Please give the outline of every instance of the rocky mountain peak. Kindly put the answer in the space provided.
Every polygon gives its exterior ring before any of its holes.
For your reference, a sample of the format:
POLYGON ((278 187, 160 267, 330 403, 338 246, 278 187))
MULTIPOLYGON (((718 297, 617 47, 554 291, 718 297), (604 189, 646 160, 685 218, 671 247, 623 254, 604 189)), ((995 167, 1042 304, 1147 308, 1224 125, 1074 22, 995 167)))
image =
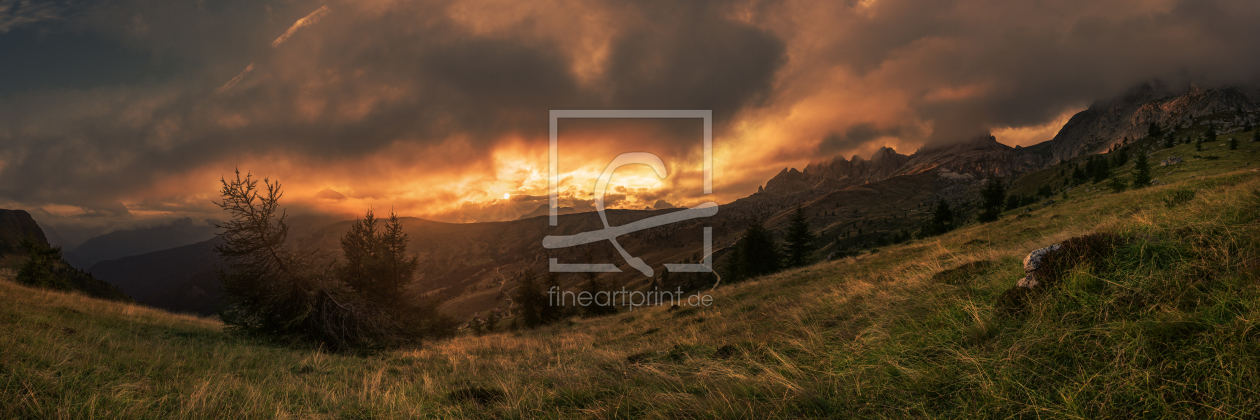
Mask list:
POLYGON ((1020 151, 1000 143, 992 135, 987 134, 956 142, 933 145, 923 148, 911 155, 903 155, 888 147, 881 147, 867 160, 855 155, 850 161, 839 156, 828 161, 810 163, 802 173, 791 169, 784 169, 767 183, 765 191, 777 194, 794 193, 811 189, 831 190, 878 181, 901 175, 911 175, 941 169, 951 173, 973 175, 979 177, 994 175, 1005 176, 1014 173, 1035 170, 1044 165, 1044 158, 1037 154, 1020 151))
POLYGON ((1149 125, 1153 123, 1162 128, 1168 128, 1175 125, 1185 127, 1196 118, 1222 113, 1237 113, 1248 122, 1256 123, 1257 105, 1241 89, 1234 87, 1212 87, 1192 86, 1182 92, 1176 92, 1157 83, 1143 85, 1117 98, 1096 102, 1087 109, 1073 116, 1049 143, 1052 164, 1079 156, 1101 153, 1126 140, 1135 140, 1146 137, 1149 125))

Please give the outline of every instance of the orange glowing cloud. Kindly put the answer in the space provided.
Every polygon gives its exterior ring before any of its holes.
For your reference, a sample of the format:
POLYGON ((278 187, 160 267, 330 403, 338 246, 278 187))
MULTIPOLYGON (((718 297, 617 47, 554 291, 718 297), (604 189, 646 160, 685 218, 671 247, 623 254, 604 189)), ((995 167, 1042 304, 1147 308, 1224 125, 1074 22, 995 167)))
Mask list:
POLYGON ((448 2, 355 1, 283 2, 264 9, 199 8, 192 2, 168 2, 144 7, 145 32, 98 23, 113 18, 132 23, 134 15, 66 15, 81 30, 178 63, 201 63, 165 78, 69 83, 49 88, 0 89, 0 197, 6 206, 44 209, 51 221, 127 224, 145 218, 216 215, 217 180, 237 168, 282 181, 293 210, 346 215, 391 208, 404 215, 462 222, 515 219, 547 203, 548 109, 710 109, 714 116, 714 196, 701 198, 702 170, 697 128, 679 124, 564 123, 561 129, 561 202, 568 207, 590 206, 595 178, 617 154, 639 150, 659 155, 670 172, 663 180, 644 167, 618 170, 609 194, 611 207, 642 208, 663 200, 676 205, 731 201, 751 193, 782 168, 839 156, 868 155, 883 146, 908 154, 930 142, 946 142, 988 130, 1006 144, 1027 146, 1050 138, 1081 105, 1153 79, 1222 81, 1250 80, 1259 64, 1244 31, 1257 15, 1254 5, 1166 1, 1109 0, 1033 6, 992 0, 811 2, 794 0, 746 2, 590 2, 574 0, 459 0, 448 2), (187 16, 197 16, 196 27, 216 28, 216 39, 189 33, 187 16))

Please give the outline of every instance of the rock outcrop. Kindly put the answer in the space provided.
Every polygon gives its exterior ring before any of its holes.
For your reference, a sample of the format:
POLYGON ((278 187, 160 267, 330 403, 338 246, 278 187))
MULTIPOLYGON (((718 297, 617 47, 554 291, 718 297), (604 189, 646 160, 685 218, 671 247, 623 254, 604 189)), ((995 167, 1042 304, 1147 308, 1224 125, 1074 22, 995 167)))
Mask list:
POLYGON ((38 242, 46 244, 47 240, 42 230, 29 213, 23 210, 14 210, 0 209, 0 255, 19 254, 26 254, 21 245, 22 238, 32 238, 38 242))
POLYGON ((899 169, 909 160, 909 156, 899 154, 892 148, 882 147, 868 160, 856 155, 849 159, 838 157, 831 160, 808 164, 803 172, 793 168, 786 168, 766 183, 764 192, 775 194, 791 193, 813 189, 826 189, 833 190, 882 180, 896 175, 899 169))
POLYGON ((764 191, 773 194, 790 194, 812 189, 836 190, 851 186, 884 180, 895 176, 919 174, 932 171, 959 176, 969 175, 978 178, 993 176, 1005 176, 1039 169, 1046 164, 1048 156, 1034 148, 1013 148, 1000 143, 990 134, 955 143, 925 148, 910 155, 903 155, 888 147, 882 147, 867 160, 857 156, 847 159, 840 157, 827 161, 811 163, 802 171, 787 167, 766 184, 764 191))
POLYGON ((990 176, 1004 176, 1036 170, 1047 164, 1044 158, 1033 149, 1015 148, 999 143, 994 136, 984 135, 965 141, 947 145, 921 149, 912 155, 904 165, 896 171, 897 175, 920 173, 939 168, 943 168, 955 173, 973 175, 979 178, 990 176))
POLYGON ((1017 287, 1031 289, 1041 284, 1036 278, 1037 271, 1046 266, 1046 260, 1049 255, 1059 251, 1063 247, 1059 244, 1049 246, 1032 251, 1024 260, 1023 264, 1026 276, 1017 282, 1017 287))
POLYGON ((1146 84, 1131 91, 1119 98, 1096 102, 1087 109, 1073 116, 1049 143, 1052 163, 1056 163, 1080 156, 1105 152, 1125 139, 1136 140, 1147 136, 1149 125, 1153 122, 1165 132, 1174 127, 1188 128, 1194 118, 1223 113, 1239 113, 1235 117, 1225 122, 1221 133, 1232 132, 1235 126, 1240 127, 1248 123, 1255 124, 1259 120, 1255 114, 1259 107, 1242 91, 1231 87, 1209 88, 1193 87, 1183 92, 1176 92, 1159 84, 1146 84))

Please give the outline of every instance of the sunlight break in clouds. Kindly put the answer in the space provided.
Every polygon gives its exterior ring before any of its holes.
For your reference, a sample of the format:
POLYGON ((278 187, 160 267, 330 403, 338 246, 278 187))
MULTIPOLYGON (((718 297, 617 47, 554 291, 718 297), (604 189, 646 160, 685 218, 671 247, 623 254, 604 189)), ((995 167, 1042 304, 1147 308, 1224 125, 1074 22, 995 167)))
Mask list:
POLYGON ((298 20, 284 33, 279 37, 274 40, 271 44, 272 48, 277 47, 283 43, 296 33, 299 29, 316 23, 329 12, 328 6, 324 5, 308 15, 298 20))
POLYGON ((245 69, 226 83, 220 87, 216 89, 216 93, 222 93, 230 89, 235 86, 249 74, 254 68, 254 63, 250 63, 245 69))
MULTIPOLYGON (((290 206, 342 214, 392 206, 405 215, 446 221, 511 220, 538 207, 537 171, 545 160, 549 109, 713 109, 714 199, 721 203, 747 196, 784 168, 840 156, 867 156, 884 145, 907 154, 930 142, 950 142, 986 130, 1006 144, 1027 146, 1051 138, 1070 114, 1097 99, 1113 97, 1139 84, 1159 79, 1173 85, 1249 82, 1260 62, 1260 2, 1212 0, 1194 1, 1070 0, 1043 4, 994 0, 899 0, 816 2, 790 0, 686 2, 542 0, 363 1, 297 0, 273 3, 119 2, 65 2, 66 12, 0 34, 29 65, 0 68, 0 171, 0 200, 20 208, 80 208, 77 212, 48 211, 41 224, 135 225, 141 218, 210 212, 219 177, 237 168, 284 181, 290 206), (90 57, 89 65, 70 67, 39 57, 90 57)), ((568 144, 592 143, 588 149, 570 150, 568 198, 579 208, 592 198, 582 176, 623 151, 649 151, 674 165, 667 180, 621 173, 616 205, 642 209, 660 199, 684 206, 697 190, 693 151, 676 131, 638 132, 621 126, 607 136, 581 132, 568 144), (642 150, 595 146, 608 138, 642 150)))

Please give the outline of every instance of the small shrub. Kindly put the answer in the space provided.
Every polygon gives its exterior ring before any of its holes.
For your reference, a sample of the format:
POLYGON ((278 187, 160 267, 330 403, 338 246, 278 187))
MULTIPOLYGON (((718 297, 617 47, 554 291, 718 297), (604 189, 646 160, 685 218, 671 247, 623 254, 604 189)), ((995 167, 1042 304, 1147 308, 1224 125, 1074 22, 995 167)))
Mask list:
POLYGON ((1181 189, 1170 192, 1170 194, 1163 199, 1166 206, 1170 208, 1173 207, 1190 202, 1195 198, 1195 191, 1188 189, 1181 189))
POLYGON ((1096 267, 1102 267, 1107 259, 1122 242, 1121 236, 1109 233, 1096 233, 1068 239, 1064 241, 1061 249, 1046 256, 1042 267, 1036 271, 1036 279, 1041 285, 1037 287, 1047 287, 1053 285, 1069 271, 1082 264, 1089 263, 1096 267))

